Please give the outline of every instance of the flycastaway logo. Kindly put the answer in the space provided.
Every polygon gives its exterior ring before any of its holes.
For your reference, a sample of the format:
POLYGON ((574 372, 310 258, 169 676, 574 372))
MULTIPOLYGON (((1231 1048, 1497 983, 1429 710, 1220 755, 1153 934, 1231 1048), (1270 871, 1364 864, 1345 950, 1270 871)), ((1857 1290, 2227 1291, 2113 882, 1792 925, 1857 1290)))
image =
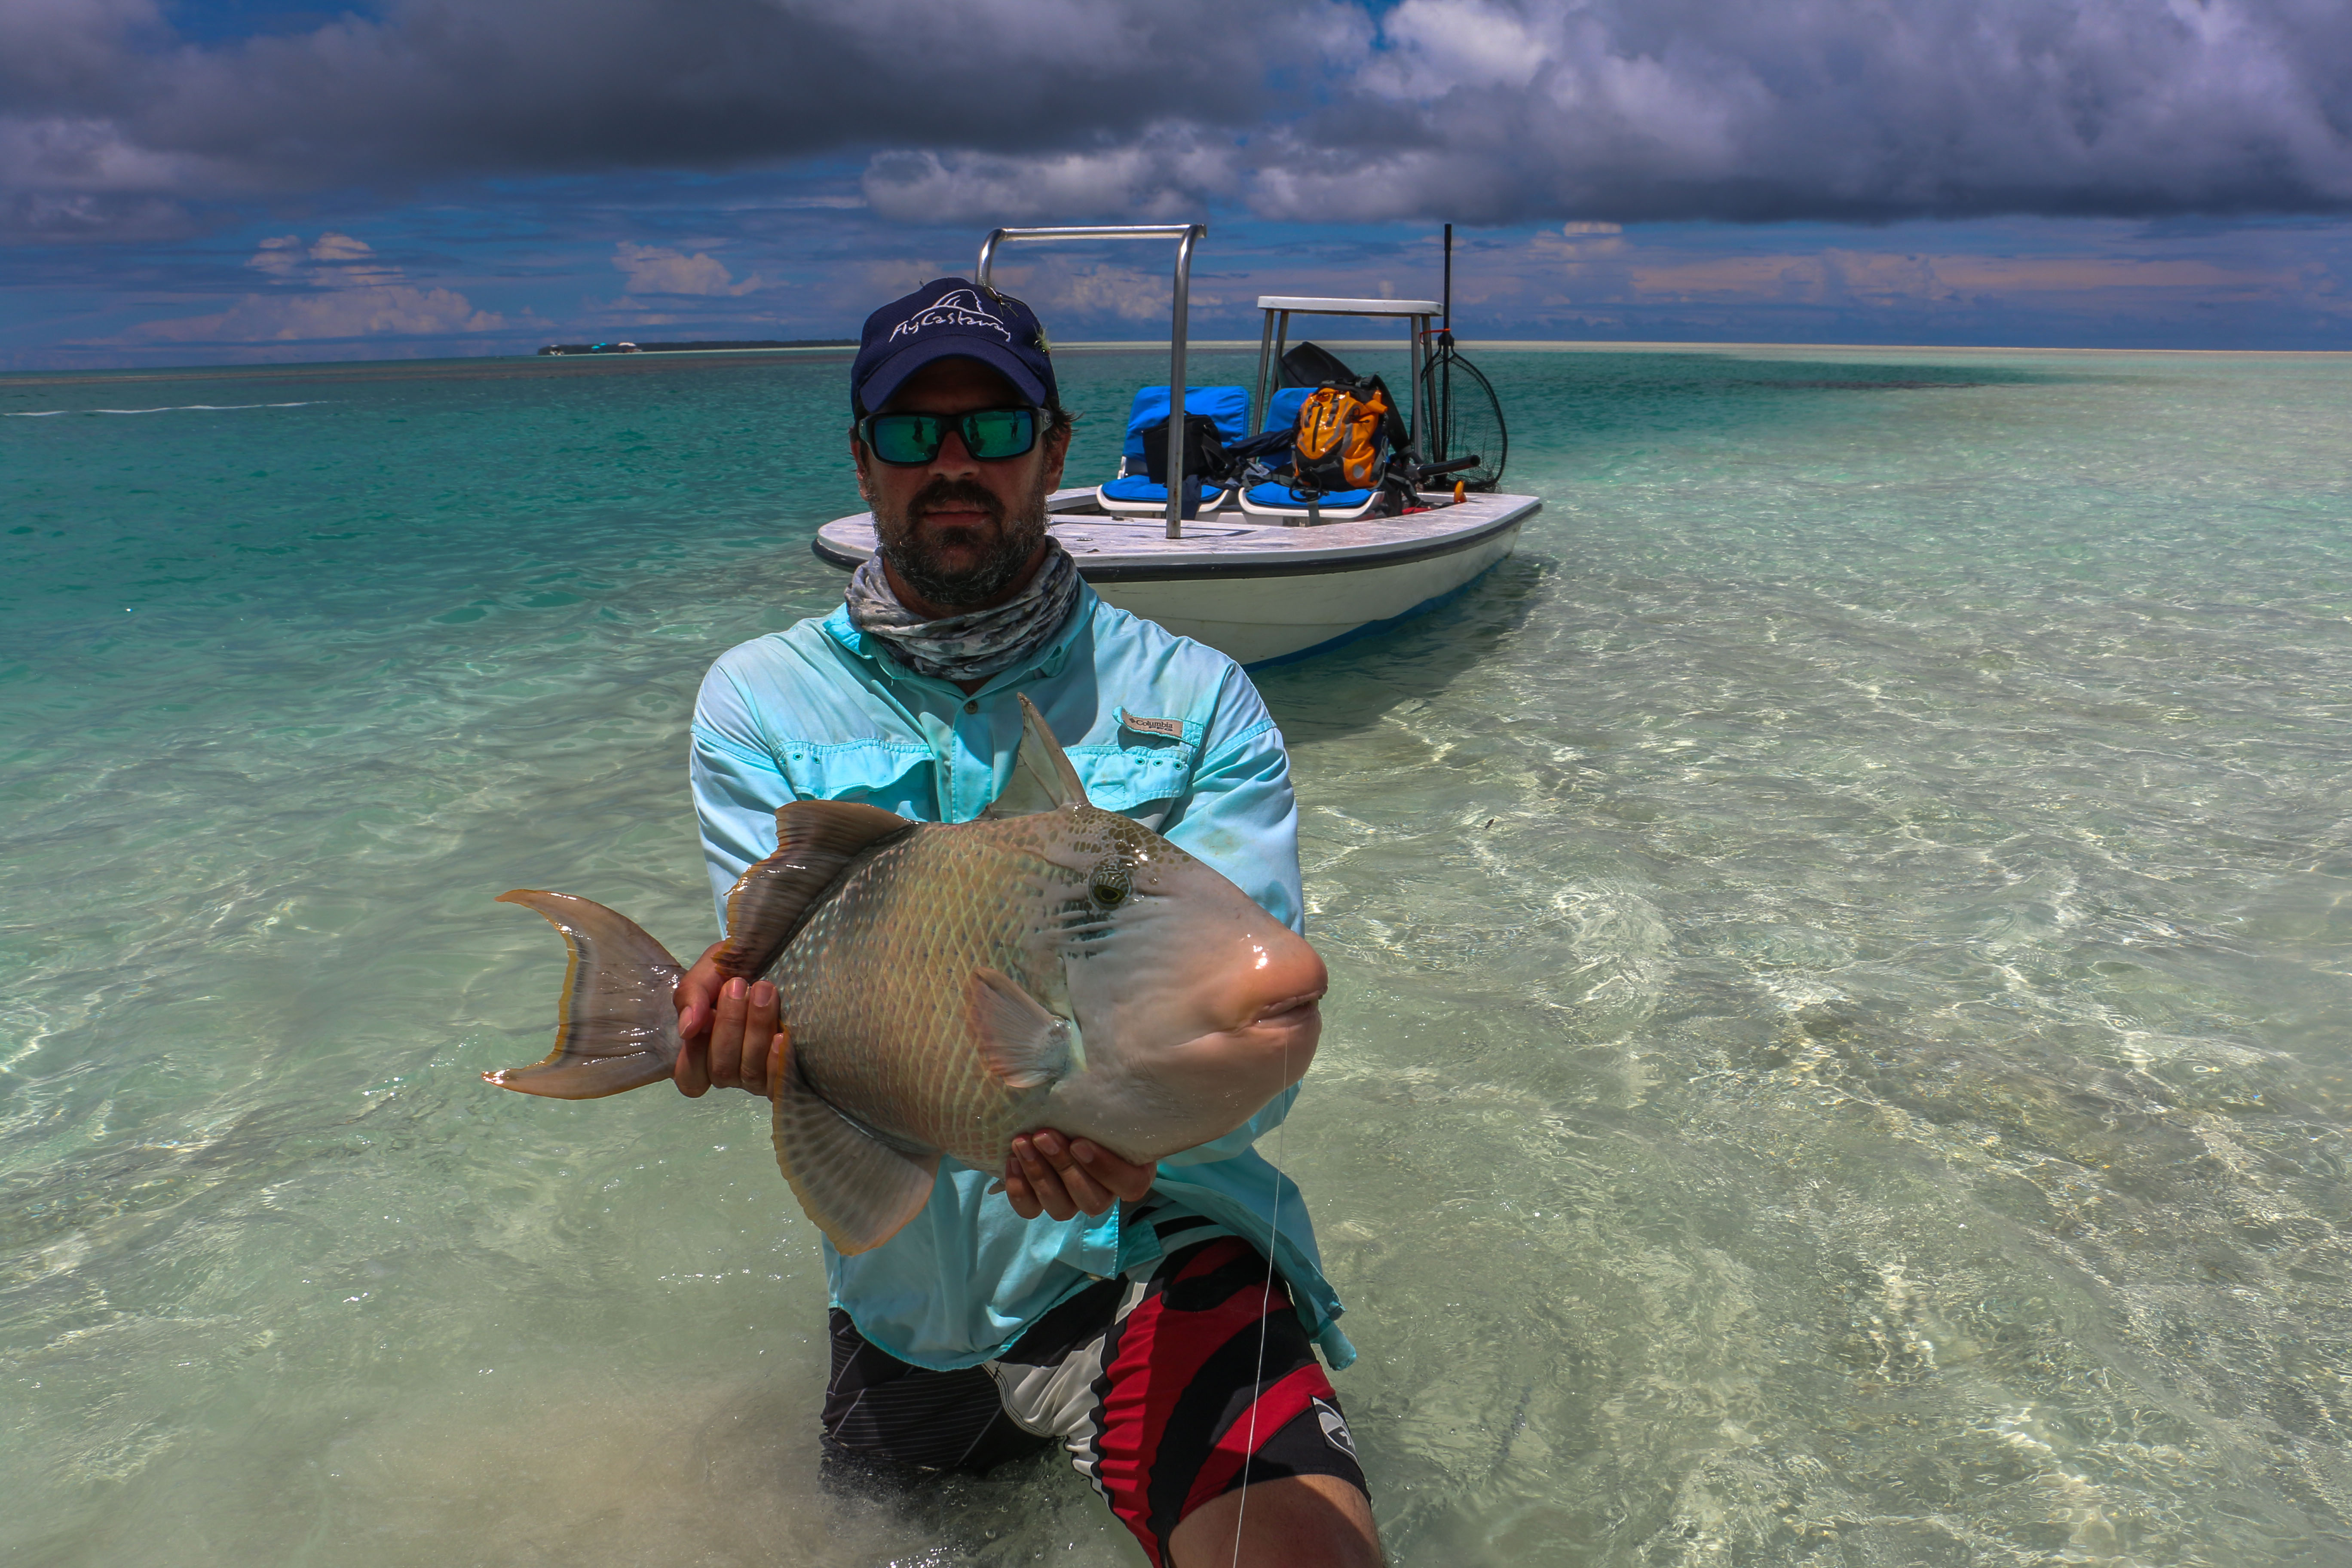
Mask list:
POLYGON ((1000 318, 984 309, 976 289, 956 289, 896 326, 889 336, 891 342, 932 327, 982 328, 992 330, 1010 342, 1013 337, 1000 318))

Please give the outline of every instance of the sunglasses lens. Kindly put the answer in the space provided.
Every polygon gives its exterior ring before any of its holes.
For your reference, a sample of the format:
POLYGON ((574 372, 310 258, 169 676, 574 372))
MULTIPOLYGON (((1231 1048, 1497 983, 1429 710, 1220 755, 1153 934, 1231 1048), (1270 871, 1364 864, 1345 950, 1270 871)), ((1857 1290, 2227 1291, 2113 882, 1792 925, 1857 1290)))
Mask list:
POLYGON ((972 458, 983 461, 1018 457, 1030 449, 1034 440, 1034 412, 1027 408, 979 411, 964 417, 961 433, 972 458))
POLYGON ((928 463, 937 457, 948 428, 956 427, 971 458, 981 460, 998 460, 1022 456, 1034 447, 1035 434, 1035 410, 1024 407, 974 412, 951 420, 936 416, 908 413, 870 416, 865 423, 866 438, 875 456, 886 464, 908 465, 928 463))
POLYGON ((867 438, 876 456, 886 463, 910 464, 928 462, 938 454, 944 432, 943 422, 935 417, 909 413, 873 416, 867 422, 867 438))

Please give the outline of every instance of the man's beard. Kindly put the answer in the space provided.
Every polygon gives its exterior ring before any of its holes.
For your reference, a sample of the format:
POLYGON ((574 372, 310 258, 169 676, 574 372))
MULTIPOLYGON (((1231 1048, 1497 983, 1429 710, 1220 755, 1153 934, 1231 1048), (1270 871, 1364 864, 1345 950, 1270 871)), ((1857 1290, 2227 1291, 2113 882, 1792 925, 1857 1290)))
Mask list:
MULTIPOLYGON (((1009 518, 998 497, 972 481, 941 478, 932 480, 911 500, 902 516, 886 519, 877 509, 876 520, 881 552, 891 568, 924 600, 960 611, 978 607, 1003 594, 1015 580, 1046 534, 1046 490, 1042 481, 1017 513, 1009 518), (998 547, 968 569, 958 571, 942 566, 930 541, 920 536, 915 521, 927 509, 950 502, 977 507, 988 516, 998 547)), ((946 531, 943 538, 960 542, 982 531, 960 527, 946 531)))

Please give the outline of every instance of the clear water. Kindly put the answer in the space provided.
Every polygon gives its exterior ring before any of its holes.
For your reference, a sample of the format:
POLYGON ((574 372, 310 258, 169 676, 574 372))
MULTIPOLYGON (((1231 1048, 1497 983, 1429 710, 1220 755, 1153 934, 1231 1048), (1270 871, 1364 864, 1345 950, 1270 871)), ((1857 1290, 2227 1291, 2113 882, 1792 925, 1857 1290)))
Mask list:
MULTIPOLYGON (((1515 418, 1515 483, 1547 498, 1519 552, 1444 618, 1264 678, 1297 764, 1313 931, 1335 973, 1326 1047, 1278 1153, 1307 1187, 1363 1360, 1339 1381, 1401 1564, 2318 1564, 2352 1561, 2352 1146, 2351 359, 1794 351, 1485 354, 1515 418)), ((530 1101, 477 1078, 543 1051, 562 953, 539 921, 488 900, 509 885, 554 886, 619 904, 682 949, 709 926, 681 771, 690 694, 717 650, 828 605, 839 581, 806 552, 815 525, 849 508, 836 362, 486 363, 1 381, 0 425, 0 1556, 27 1563, 1135 1563, 1140 1557, 1071 1472, 1048 1459, 889 1508, 818 1492, 810 1432, 823 1373, 821 1268, 747 1097, 530 1101)), ((1091 472, 1149 359, 1070 356, 1091 472)))

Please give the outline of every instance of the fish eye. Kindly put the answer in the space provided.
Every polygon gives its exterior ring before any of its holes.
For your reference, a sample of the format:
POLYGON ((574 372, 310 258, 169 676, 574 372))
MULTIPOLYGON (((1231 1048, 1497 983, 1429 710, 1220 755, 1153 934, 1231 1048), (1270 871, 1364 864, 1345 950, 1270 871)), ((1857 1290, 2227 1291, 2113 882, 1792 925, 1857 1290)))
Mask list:
POLYGON ((1131 887, 1131 878, 1125 866, 1113 859, 1098 866, 1091 876, 1088 891, 1093 900, 1106 910, 1117 908, 1128 899, 1131 887))

